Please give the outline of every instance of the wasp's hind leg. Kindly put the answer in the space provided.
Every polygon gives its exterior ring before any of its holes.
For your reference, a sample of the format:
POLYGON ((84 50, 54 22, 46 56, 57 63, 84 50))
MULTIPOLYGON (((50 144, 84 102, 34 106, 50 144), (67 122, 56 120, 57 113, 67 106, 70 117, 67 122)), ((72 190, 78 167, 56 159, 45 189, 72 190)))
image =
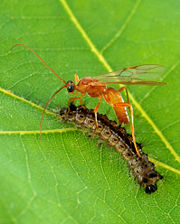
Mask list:
POLYGON ((129 107, 131 116, 131 130, 133 141, 137 155, 139 156, 137 157, 141 157, 140 153, 137 146, 135 139, 134 128, 134 117, 132 105, 129 103, 121 102, 123 103, 118 103, 113 105, 115 106, 124 107, 129 107))
POLYGON ((116 91, 123 92, 121 91, 125 90, 127 99, 127 102, 130 103, 129 98, 129 96, 127 88, 124 86, 122 87, 116 91))

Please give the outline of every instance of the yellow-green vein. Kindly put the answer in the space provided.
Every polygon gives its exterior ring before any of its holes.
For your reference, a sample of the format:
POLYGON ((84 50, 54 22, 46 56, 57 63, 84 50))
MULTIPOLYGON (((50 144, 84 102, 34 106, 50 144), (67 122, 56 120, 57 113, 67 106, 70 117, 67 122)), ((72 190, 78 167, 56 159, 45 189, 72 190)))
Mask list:
POLYGON ((141 1, 142 0, 137 0, 135 4, 134 5, 134 6, 126 19, 124 23, 121 27, 120 29, 110 41, 104 46, 100 52, 101 52, 102 55, 104 51, 111 46, 113 42, 117 40, 123 32, 127 26, 127 25, 135 13, 141 1))
POLYGON ((165 164, 165 163, 160 162, 152 158, 150 158, 148 159, 156 165, 164 168, 171 171, 180 175, 180 170, 178 170, 170 166, 165 164))
MULTIPOLYGON (((0 135, 40 135, 40 130, 33 130, 31 131, 0 131, 0 135)), ((58 133, 62 133, 70 131, 74 131, 78 129, 75 128, 64 128, 60 129, 46 130, 42 130, 41 134, 42 133, 43 134, 58 133)))
MULTIPOLYGON (((6 90, 0 87, 0 92, 4 93, 2 94, 8 95, 15 99, 17 99, 22 102, 26 103, 37 109, 42 111, 43 109, 42 107, 25 99, 16 95, 9 90, 6 90)), ((47 110, 46 109, 45 113, 53 116, 56 117, 56 114, 47 110)))

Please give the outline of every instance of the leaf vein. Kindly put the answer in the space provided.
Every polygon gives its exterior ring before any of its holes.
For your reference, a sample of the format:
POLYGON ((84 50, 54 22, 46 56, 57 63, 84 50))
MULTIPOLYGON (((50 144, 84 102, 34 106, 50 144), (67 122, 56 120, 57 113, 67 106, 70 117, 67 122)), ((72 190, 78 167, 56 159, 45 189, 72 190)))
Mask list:
POLYGON ((102 149, 100 152, 100 167, 103 175, 106 183, 107 185, 107 190, 105 187, 104 192, 104 202, 106 198, 106 194, 108 190, 109 192, 111 188, 110 189, 110 185, 109 182, 105 174, 102 162, 103 161, 102 154, 102 149))
POLYGON ((33 196, 35 197, 37 194, 35 190, 34 189, 31 178, 31 173, 29 164, 29 160, 28 153, 24 144, 22 138, 20 138, 21 142, 25 155, 25 161, 26 165, 27 173, 28 182, 32 191, 33 196))
MULTIPOLYGON (((16 95, 9 90, 6 90, 0 87, 0 92, 2 92, 4 94, 9 96, 22 102, 28 104, 33 107, 41 111, 43 111, 43 108, 40 106, 30 101, 25 99, 22 97, 16 95)), ((53 116, 56 117, 56 114, 47 110, 46 109, 45 113, 53 116)))
MULTIPOLYGON (((177 67, 180 63, 180 59, 179 61, 172 65, 169 70, 164 74, 166 75, 164 75, 162 80, 163 80, 177 67)), ((139 101, 139 104, 143 104, 142 103, 147 97, 149 97, 152 92, 157 88, 157 86, 153 86, 150 91, 146 93, 144 97, 139 101)))
MULTIPOLYGON (((19 136, 24 135, 40 135, 40 130, 25 131, 21 131, 22 130, 18 131, 0 131, 0 135, 21 135, 19 136)), ((43 130, 42 133, 43 134, 61 133, 63 133, 69 131, 74 131, 78 129, 76 128, 64 128, 62 129, 47 130, 43 130)))
POLYGON ((128 24, 129 23, 136 12, 139 5, 141 1, 142 0, 137 0, 135 4, 134 5, 134 6, 126 19, 124 23, 121 27, 120 29, 108 43, 102 48, 100 52, 101 52, 102 55, 104 51, 108 49, 106 48, 109 48, 112 44, 114 42, 119 38, 127 26, 128 24))

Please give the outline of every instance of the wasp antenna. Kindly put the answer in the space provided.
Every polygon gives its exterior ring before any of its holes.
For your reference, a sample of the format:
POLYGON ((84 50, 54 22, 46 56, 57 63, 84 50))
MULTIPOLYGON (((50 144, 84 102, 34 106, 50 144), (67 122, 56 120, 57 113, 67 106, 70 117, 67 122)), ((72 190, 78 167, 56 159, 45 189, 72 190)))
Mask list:
POLYGON ((54 93, 46 104, 44 108, 41 116, 40 125, 40 138, 42 134, 42 124, 44 116, 45 111, 47 107, 51 101, 56 95, 58 93, 64 88, 66 87, 66 85, 64 86, 59 89, 54 93))
POLYGON ((10 52, 14 47, 19 46, 23 46, 29 49, 29 51, 30 49, 32 53, 37 56, 46 67, 53 72, 53 74, 65 84, 67 83, 61 78, 59 76, 45 61, 31 48, 28 46, 24 44, 17 44, 13 45, 10 49, 10 52))

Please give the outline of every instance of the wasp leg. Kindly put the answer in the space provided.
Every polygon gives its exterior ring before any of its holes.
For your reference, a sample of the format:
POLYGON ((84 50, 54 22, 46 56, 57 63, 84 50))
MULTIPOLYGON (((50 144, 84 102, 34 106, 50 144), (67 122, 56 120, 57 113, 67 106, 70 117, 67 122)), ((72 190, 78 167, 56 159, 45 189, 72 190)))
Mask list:
POLYGON ((74 102, 76 100, 81 100, 81 97, 72 97, 74 98, 69 98, 68 101, 68 106, 70 102, 74 102))
MULTIPOLYGON (((80 100, 81 101, 82 96, 78 97, 76 97, 70 98, 68 100, 68 109, 67 113, 71 112, 70 111, 70 107, 69 106, 70 102, 74 102, 76 100, 80 100)), ((76 93, 76 95, 77 95, 77 94, 76 93)))
POLYGON ((97 116, 97 112, 99 107, 102 100, 102 96, 99 97, 99 102, 98 103, 94 109, 95 120, 96 126, 97 127, 98 127, 97 116))
MULTIPOLYGON (((68 112, 67 113, 71 112, 70 111, 69 103, 72 102, 74 102, 76 100, 80 100, 80 105, 82 105, 83 96, 85 96, 85 94, 81 94, 80 97, 76 97, 70 98, 68 100, 68 112)), ((75 93, 75 96, 77 96, 77 93, 75 93)))
POLYGON ((129 103, 122 102, 122 103, 113 104, 120 107, 122 106, 123 107, 129 107, 131 116, 131 130, 133 141, 135 148, 135 149, 137 153, 138 157, 142 157, 141 156, 138 149, 135 139, 134 128, 134 117, 132 105, 129 103))
POLYGON ((129 103, 130 103, 129 98, 129 96, 127 88, 124 86, 119 89, 117 90, 120 92, 124 90, 126 91, 127 101, 129 103))
MULTIPOLYGON (((129 98, 129 96, 127 88, 124 86, 117 90, 118 91, 120 92, 124 90, 126 91, 127 101, 129 103, 130 103, 129 98)), ((138 117, 139 115, 138 114, 134 114, 134 116, 138 117)))
POLYGON ((102 96, 99 97, 99 102, 98 103, 94 109, 95 121, 96 127, 92 133, 91 138, 92 140, 95 134, 96 128, 98 127, 97 116, 97 112, 99 107, 102 100, 102 96))

